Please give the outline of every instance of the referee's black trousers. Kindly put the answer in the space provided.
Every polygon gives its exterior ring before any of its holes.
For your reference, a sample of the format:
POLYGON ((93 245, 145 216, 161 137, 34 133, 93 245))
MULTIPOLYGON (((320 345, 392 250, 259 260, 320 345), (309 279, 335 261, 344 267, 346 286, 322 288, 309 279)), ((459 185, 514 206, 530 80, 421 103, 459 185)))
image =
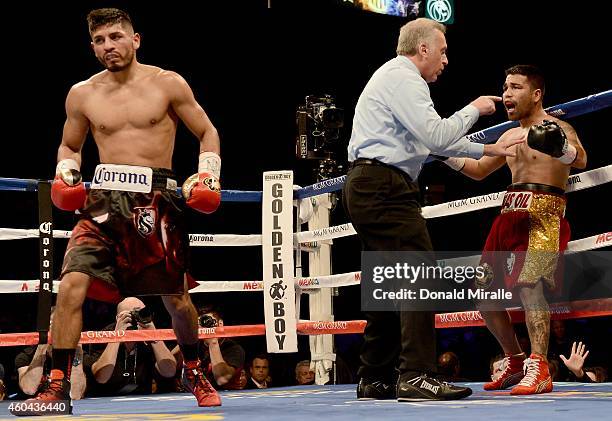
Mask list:
MULTIPOLYGON (((420 199, 418 184, 410 180, 409 176, 395 167, 379 165, 355 165, 349 170, 343 190, 343 205, 361 241, 363 251, 432 251, 433 249, 425 221, 421 214, 420 199)), ((393 382, 398 367, 400 375, 410 376, 416 374, 436 372, 436 348, 434 312, 414 311, 378 311, 365 313, 366 323, 364 341, 360 356, 361 364, 358 375, 367 379, 381 379, 393 382)))

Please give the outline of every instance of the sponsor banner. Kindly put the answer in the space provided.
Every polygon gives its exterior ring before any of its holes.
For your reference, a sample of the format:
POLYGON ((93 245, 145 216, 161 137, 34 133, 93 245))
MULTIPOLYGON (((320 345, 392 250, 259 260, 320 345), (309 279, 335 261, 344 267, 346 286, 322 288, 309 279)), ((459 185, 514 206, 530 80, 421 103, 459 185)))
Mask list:
POLYGON ((612 232, 608 232, 577 240, 572 241, 568 243, 568 252, 576 252, 589 250, 596 249, 609 246, 612 246, 612 232))
POLYGON ((262 226, 262 247, 264 302, 264 310, 266 325, 267 352, 280 353, 297 352, 296 316, 293 247, 293 173, 289 171, 272 171, 263 173, 262 226))
POLYGON ((199 247, 222 246, 260 246, 262 243, 262 237, 260 234, 244 235, 222 234, 189 234, 190 246, 199 247))
POLYGON ((477 210, 501 206, 504 192, 491 193, 484 195, 462 199, 422 208, 422 213, 423 217, 428 219, 470 212, 477 210))
MULTIPOLYGON (((574 301, 570 303, 554 303, 550 305, 551 320, 564 320, 580 318, 612 316, 612 299, 574 301)), ((479 311, 468 311, 464 312, 444 313, 435 314, 435 328, 449 328, 466 327, 485 326, 485 321, 479 311)), ((525 311, 519 308, 508 310, 513 323, 525 323, 525 311)))
POLYGON ((353 235, 357 234, 353 227, 351 223, 347 223, 341 225, 323 228, 312 231, 307 231, 295 234, 298 242, 301 243, 330 240, 336 238, 344 237, 353 235))
POLYGON ((566 192, 578 191, 587 188, 607 183, 612 181, 612 165, 608 165, 603 167, 573 175, 569 177, 566 189, 566 192))
POLYGON ((333 275, 326 275, 314 277, 305 277, 296 279, 296 287, 304 290, 337 287, 341 287, 355 285, 359 285, 361 281, 361 272, 359 271, 346 273, 333 275))
MULTIPOLYGON (((500 206, 502 205, 503 197, 505 191, 467 198, 425 207, 421 210, 424 218, 432 218, 452 215, 475 211, 476 210, 500 206)), ((569 177, 566 191, 571 192, 593 187, 607 183, 612 181, 612 165, 608 165, 600 168, 580 173, 569 177)))
POLYGON ((133 192, 148 193, 152 191, 153 177, 153 168, 127 165, 107 164, 99 164, 96 168, 90 186, 91 189, 115 190, 133 192))

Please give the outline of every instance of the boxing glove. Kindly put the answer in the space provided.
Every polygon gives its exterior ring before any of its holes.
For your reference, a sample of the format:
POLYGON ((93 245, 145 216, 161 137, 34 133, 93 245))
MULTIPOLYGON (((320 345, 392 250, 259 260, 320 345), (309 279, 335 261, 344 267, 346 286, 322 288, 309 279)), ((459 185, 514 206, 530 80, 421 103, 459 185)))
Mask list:
POLYGON ((565 164, 570 164, 576 159, 577 153, 575 147, 569 144, 566 136, 563 130, 556 122, 545 120, 539 125, 534 125, 530 127, 527 139, 528 145, 533 149, 551 156, 558 159, 565 164))
POLYGON ((219 206, 221 201, 221 188, 219 179, 221 164, 221 160, 219 156, 212 152, 202 152, 199 158, 198 173, 193 175, 186 180, 182 187, 182 192, 188 206, 203 213, 208 214, 215 212, 219 206))
POLYGON ((51 198, 54 205, 61 210, 70 211, 75 211, 83 207, 87 196, 87 193, 83 182, 78 163, 72 159, 64 159, 57 164, 56 171, 56 175, 53 181, 51 189, 51 198))

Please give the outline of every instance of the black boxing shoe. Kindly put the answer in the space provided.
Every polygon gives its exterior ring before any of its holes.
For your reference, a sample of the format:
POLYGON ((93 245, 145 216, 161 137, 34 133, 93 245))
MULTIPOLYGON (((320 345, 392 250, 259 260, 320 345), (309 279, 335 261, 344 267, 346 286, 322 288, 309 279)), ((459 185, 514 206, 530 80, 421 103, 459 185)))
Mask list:
POLYGON ((425 374, 411 378, 400 378, 397 384, 397 401, 445 400, 456 400, 464 398, 471 395, 472 391, 470 388, 457 386, 434 379, 425 374))
POLYGON ((380 380, 368 380, 364 378, 361 378, 357 386, 357 398, 361 400, 379 400, 396 399, 396 388, 394 383, 390 383, 380 380))

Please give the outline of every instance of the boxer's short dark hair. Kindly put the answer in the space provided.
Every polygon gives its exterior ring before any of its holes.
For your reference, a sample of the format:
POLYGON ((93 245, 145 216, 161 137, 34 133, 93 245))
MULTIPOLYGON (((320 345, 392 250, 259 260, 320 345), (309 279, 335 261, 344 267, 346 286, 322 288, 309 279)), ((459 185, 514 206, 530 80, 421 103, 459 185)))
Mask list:
POLYGON ((120 24, 125 27, 133 28, 132 21, 128 13, 122 10, 114 8, 101 8, 90 11, 87 17, 89 32, 91 34, 99 27, 107 25, 120 24))
POLYGON ((509 68, 505 71, 505 76, 512 75, 517 75, 515 74, 526 76, 528 80, 532 87, 536 89, 540 89, 543 96, 545 91, 545 86, 544 75, 540 68, 534 65, 516 65, 509 68))

